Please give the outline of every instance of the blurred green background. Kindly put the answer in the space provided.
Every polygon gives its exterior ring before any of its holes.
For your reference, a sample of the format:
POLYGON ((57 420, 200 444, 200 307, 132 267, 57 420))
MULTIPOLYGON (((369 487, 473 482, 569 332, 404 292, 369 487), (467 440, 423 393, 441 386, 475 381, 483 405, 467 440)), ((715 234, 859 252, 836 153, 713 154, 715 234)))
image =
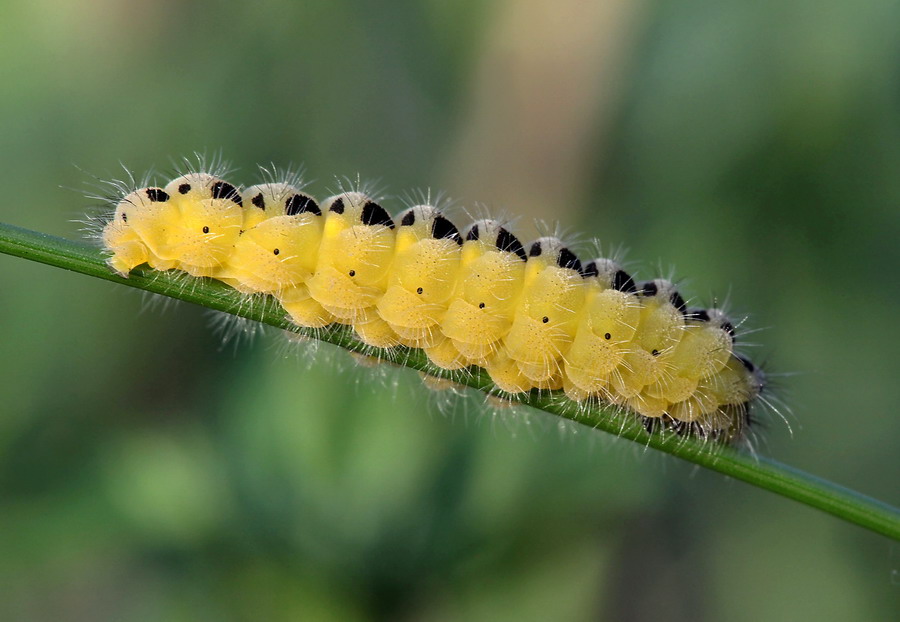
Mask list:
MULTIPOLYGON (((790 406, 793 434, 774 416, 765 421, 762 453, 895 504, 899 503, 900 303, 900 3, 888 0, 837 1, 525 2, 234 2, 4 0, 0 7, 0 221, 76 238, 93 178, 121 177, 120 161, 135 172, 172 171, 174 158, 219 151, 236 166, 235 183, 253 182, 256 163, 305 164, 313 192, 324 198, 338 174, 382 181, 389 194, 430 187, 447 191, 463 209, 521 216, 517 229, 528 238, 538 217, 599 239, 605 250, 627 247, 631 267, 644 277, 673 273, 696 301, 728 300, 735 315, 750 314, 754 358, 776 373, 774 392, 790 406)), ((900 611, 900 546, 792 502, 607 437, 536 416, 496 415, 475 396, 442 408, 411 371, 362 369, 341 353, 319 352, 314 362, 273 335, 224 349, 202 308, 150 304, 136 291, 9 257, 0 257, 0 618, 21 620, 448 619, 497 620, 887 620, 900 611)))

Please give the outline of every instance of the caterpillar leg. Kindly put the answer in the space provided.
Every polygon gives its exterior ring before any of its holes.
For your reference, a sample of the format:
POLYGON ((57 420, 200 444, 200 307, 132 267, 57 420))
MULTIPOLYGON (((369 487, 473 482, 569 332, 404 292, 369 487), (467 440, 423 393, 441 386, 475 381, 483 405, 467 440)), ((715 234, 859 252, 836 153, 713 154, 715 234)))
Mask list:
POLYGON ((382 319, 375 313, 370 313, 366 319, 357 321, 353 325, 355 332, 361 341, 371 346, 378 348, 390 348, 401 344, 402 340, 392 328, 382 319))
POLYGON ((486 369, 491 378, 498 388, 508 393, 525 393, 536 387, 535 384, 521 372, 517 362, 501 351, 487 364, 486 369))
POLYGON ((441 337, 432 345, 424 349, 430 361, 442 369, 453 370, 461 369, 468 366, 467 360, 457 349, 452 341, 445 337, 441 337))
POLYGON ((320 328, 335 322, 334 316, 327 311, 315 300, 310 296, 306 287, 296 287, 288 290, 278 295, 279 301, 294 323, 300 326, 312 328, 320 328))

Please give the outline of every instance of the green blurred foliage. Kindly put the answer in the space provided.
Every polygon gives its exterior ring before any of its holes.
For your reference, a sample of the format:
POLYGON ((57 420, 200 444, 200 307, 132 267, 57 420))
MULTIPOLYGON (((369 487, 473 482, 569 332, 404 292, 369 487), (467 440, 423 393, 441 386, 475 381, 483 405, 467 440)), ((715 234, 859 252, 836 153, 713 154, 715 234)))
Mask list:
MULTIPOLYGON (((429 394, 410 371, 367 369, 325 347, 285 346, 279 334, 223 348, 204 311, 184 305, 155 305, 132 291, 7 257, 0 260, 0 354, 0 618, 26 620, 420 619, 595 619, 628 620, 888 619, 900 606, 897 545, 791 502, 537 414, 497 412, 476 397, 450 400, 429 394)), ((693 1, 644 4, 607 134, 600 131, 578 195, 595 197, 568 220, 607 245, 627 244, 634 267, 646 278, 675 265, 686 292, 708 302, 728 296, 736 313, 750 312, 754 357, 785 373, 773 382, 795 435, 775 415, 766 418, 763 453, 898 504, 898 352, 900 186, 900 4, 886 0, 764 3, 693 1)), ((236 166, 235 182, 251 182, 256 163, 305 163, 314 192, 324 197, 335 174, 382 180, 391 192, 457 181, 444 167, 465 115, 473 73, 499 14, 517 6, 428 1, 296 3, 6 1, 0 8, 0 177, 5 191, 0 220, 47 232, 76 237, 94 180, 122 176, 119 161, 135 172, 176 170, 179 157, 219 151, 236 166)))

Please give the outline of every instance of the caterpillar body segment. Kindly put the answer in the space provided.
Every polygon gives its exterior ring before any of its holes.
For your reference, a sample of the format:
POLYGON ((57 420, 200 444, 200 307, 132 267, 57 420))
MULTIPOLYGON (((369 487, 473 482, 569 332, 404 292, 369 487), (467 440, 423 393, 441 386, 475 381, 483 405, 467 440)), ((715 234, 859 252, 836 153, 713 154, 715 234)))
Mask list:
POLYGON ((581 273, 581 262, 558 238, 544 237, 532 242, 525 268, 522 291, 517 304, 512 325, 504 341, 509 356, 516 361, 522 374, 537 386, 560 387, 563 368, 563 355, 569 349, 577 327, 577 319, 584 305, 585 283, 581 273))
POLYGON ((565 357, 565 374, 571 386, 566 390, 569 395, 584 393, 608 393, 611 376, 622 366, 640 322, 641 305, 636 293, 633 280, 613 261, 606 259, 596 259, 585 266, 585 299, 571 346, 565 357))
POLYGON ((162 218, 147 229, 148 246, 165 266, 174 261, 174 268, 184 271, 194 276, 214 276, 231 254, 241 230, 243 219, 242 197, 235 186, 213 175, 200 172, 192 172, 177 178, 169 183, 164 189, 170 198, 168 202, 171 208, 161 213, 162 218))
POLYGON ((401 342, 399 337, 376 312, 376 305, 387 289, 388 274, 392 264, 396 236, 394 222, 383 208, 361 192, 346 192, 328 199, 323 206, 325 221, 316 269, 308 284, 311 296, 340 323, 353 326, 361 340, 374 347, 393 347, 401 342))
POLYGON ((502 346, 503 341, 510 329, 523 285, 527 255, 520 241, 496 220, 481 220, 474 223, 465 231, 455 292, 449 304, 441 326, 443 334, 450 339, 469 365, 488 366, 488 362, 502 346))
POLYGON ((335 320, 310 294, 307 285, 317 266, 324 225, 324 220, 320 207, 313 197, 286 183, 266 183, 247 188, 243 193, 244 197, 242 230, 231 254, 215 277, 245 293, 267 293, 276 297, 295 323, 304 327, 321 328, 335 320))
POLYGON ((421 348, 436 367, 451 370, 475 366, 484 368, 501 394, 551 390, 578 404, 596 401, 615 404, 643 416, 646 426, 728 442, 741 438, 750 421, 750 406, 766 385, 762 371, 734 351, 735 327, 719 309, 689 308, 672 281, 658 279, 637 283, 616 261, 600 257, 584 263, 557 237, 541 237, 526 246, 498 220, 480 219, 461 232, 436 206, 416 204, 393 218, 377 201, 359 191, 342 192, 320 203, 292 183, 266 182, 243 190, 214 175, 194 171, 159 187, 141 188, 127 194, 117 204, 101 235, 112 268, 124 276, 140 265, 218 279, 248 295, 273 295, 298 327, 319 328, 335 323, 352 326, 360 340, 374 348, 421 348))
POLYGON ((621 372, 613 376, 612 383, 616 393, 625 398, 628 406, 647 416, 659 416, 656 383, 667 381, 671 356, 684 331, 684 303, 673 284, 662 278, 642 284, 637 294, 640 302, 639 326, 621 365, 621 372))
POLYGON ((294 288, 303 287, 315 272, 323 226, 322 214, 313 198, 286 184, 262 184, 246 189, 241 231, 230 254, 215 277, 243 292, 272 294, 278 297, 294 288))
POLYGON ((400 215, 391 270, 386 291, 377 304, 378 313, 397 334, 411 347, 432 349, 443 336, 440 326, 455 289, 459 268, 462 240, 456 227, 435 208, 427 205, 419 205, 410 208, 400 215))

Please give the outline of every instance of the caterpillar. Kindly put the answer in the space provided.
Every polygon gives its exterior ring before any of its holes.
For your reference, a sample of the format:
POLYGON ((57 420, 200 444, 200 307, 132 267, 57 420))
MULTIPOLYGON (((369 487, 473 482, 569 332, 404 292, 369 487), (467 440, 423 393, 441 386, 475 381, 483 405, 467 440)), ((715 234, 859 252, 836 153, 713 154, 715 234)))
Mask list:
POLYGON ((138 265, 219 280, 247 295, 269 295, 278 301, 293 324, 304 329, 321 329, 335 323, 351 326, 357 338, 377 352, 401 347, 421 349, 438 371, 483 367, 500 395, 539 391, 554 392, 577 406, 601 401, 641 417, 648 429, 662 428, 727 443, 742 439, 751 421, 750 410, 766 384, 764 372, 735 349, 736 326, 720 308, 690 308, 670 279, 636 281, 616 260, 604 257, 583 261, 557 237, 546 236, 524 245, 503 221, 480 218, 461 231, 430 201, 417 202, 393 217, 379 202, 358 188, 343 190, 321 202, 304 191, 297 177, 268 181, 241 189, 213 172, 197 170, 178 176, 163 187, 146 186, 121 193, 100 234, 111 268, 125 277, 138 265))

